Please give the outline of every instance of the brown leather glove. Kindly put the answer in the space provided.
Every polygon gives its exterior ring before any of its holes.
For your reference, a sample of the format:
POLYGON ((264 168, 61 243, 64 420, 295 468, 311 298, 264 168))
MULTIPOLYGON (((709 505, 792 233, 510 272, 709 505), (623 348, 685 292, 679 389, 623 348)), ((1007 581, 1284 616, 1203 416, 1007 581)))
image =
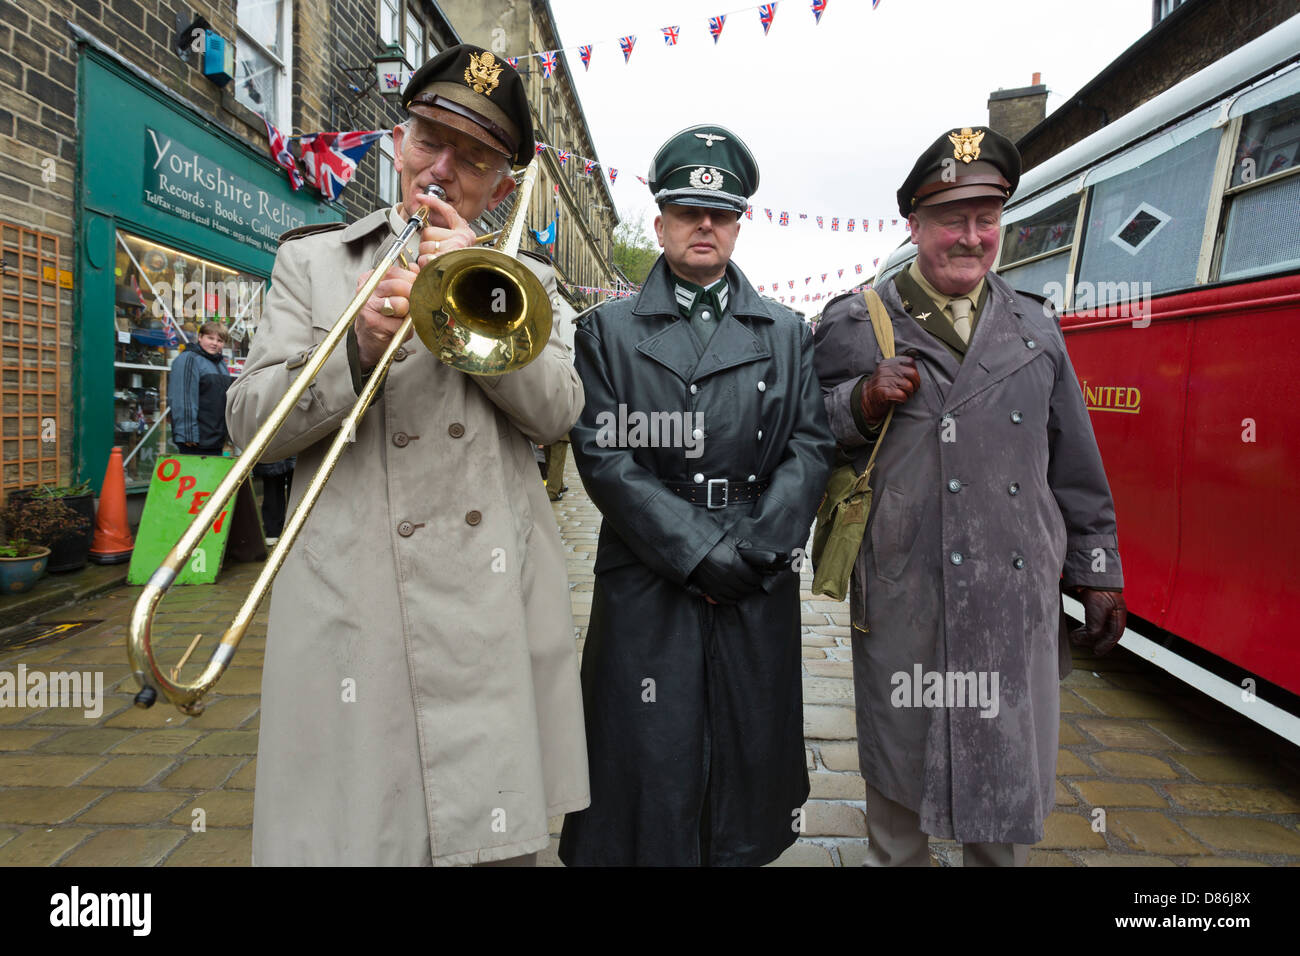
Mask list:
POLYGON ((1083 646, 1092 645, 1092 652, 1098 656, 1104 655, 1114 648, 1122 636, 1126 626, 1127 611, 1121 592, 1105 591, 1079 588, 1076 593, 1084 608, 1085 624, 1071 631, 1070 636, 1072 643, 1083 646))
POLYGON ((868 425, 875 426, 883 420, 891 405, 905 402, 920 385, 920 377, 913 358, 904 356, 882 360, 861 390, 861 411, 868 425))

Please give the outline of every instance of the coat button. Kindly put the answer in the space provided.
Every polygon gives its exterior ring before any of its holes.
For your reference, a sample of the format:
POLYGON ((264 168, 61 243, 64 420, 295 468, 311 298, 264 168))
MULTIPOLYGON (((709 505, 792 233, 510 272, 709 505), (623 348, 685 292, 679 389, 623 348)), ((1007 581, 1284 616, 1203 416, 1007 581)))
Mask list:
POLYGON ((482 516, 480 512, 476 510, 471 510, 466 515, 466 522, 471 526, 477 526, 481 521, 482 516))
POLYGON ((1010 414, 1010 419, 1013 424, 1020 424, 1023 420, 1023 415, 1021 411, 1017 410, 1013 410, 1010 414))
POLYGON ((763 436, 763 432, 760 428, 757 432, 757 438, 758 440, 762 440, 763 436))
POLYGON ((703 483, 704 479, 703 473, 697 473, 693 476, 696 483, 703 483))
POLYGON ((1025 561, 1023 557, 1018 556, 1012 561, 1014 569, 1020 570, 1025 567, 1025 561))
POLYGON ((464 425, 458 422, 452 422, 448 428, 448 434, 453 438, 461 438, 465 433, 465 429, 464 425))
POLYGON ((393 360, 397 362, 401 362, 410 354, 405 347, 399 347, 394 354, 393 360))
POLYGON ((1012 496, 1018 495, 1020 488, 1019 482, 1011 482, 1008 487, 1008 493, 1012 496))
POLYGON ((414 531, 414 525, 409 521, 402 521, 397 528, 398 534, 403 537, 408 537, 412 535, 414 531))
POLYGON ((700 314, 700 318, 705 321, 711 320, 712 316, 709 310, 705 309, 700 314))
POLYGON ((759 392, 763 392, 766 390, 766 386, 765 382, 760 380, 757 384, 757 389, 759 392))
POLYGON ((752 482, 758 479, 756 479, 756 475, 752 474, 750 474, 747 480, 751 482, 752 482))
POLYGON ((696 441, 703 439, 704 435, 703 429, 696 429, 692 430, 692 436, 696 441))
POLYGON ((950 554, 950 562, 954 565, 961 565, 964 559, 961 553, 955 551, 950 554))
POLYGON ((696 394, 698 392, 698 388, 696 384, 691 384, 689 390, 692 395, 696 394))
POLYGON ((398 432, 393 435, 392 440, 395 446, 402 448, 407 446, 410 440, 409 436, 403 432, 398 432))
POLYGON ((950 492, 955 494, 960 492, 962 484, 958 479, 953 478, 948 481, 947 487, 950 492))
POLYGON ((1025 342, 1027 348, 1032 350, 1036 348, 1037 344, 1035 340, 1030 339, 1025 342))

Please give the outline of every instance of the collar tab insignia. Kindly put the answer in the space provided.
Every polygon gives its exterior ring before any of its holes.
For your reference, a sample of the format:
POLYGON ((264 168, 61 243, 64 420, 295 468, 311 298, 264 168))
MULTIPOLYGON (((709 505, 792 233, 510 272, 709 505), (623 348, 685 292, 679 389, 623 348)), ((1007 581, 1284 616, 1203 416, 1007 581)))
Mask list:
POLYGON ((488 96, 499 86, 499 76, 502 71, 502 67, 496 64, 495 59, 492 53, 485 51, 480 54, 470 54, 469 65, 464 74, 464 82, 478 93, 488 96))
POLYGON ((722 188, 724 178, 722 173, 717 169, 712 167, 698 167, 690 173, 689 181, 692 188, 718 190, 722 188))
POLYGON ((958 132, 950 133, 948 137, 954 148, 954 158, 968 164, 980 157, 980 142, 985 135, 983 131, 975 132, 971 128, 967 127, 958 132))

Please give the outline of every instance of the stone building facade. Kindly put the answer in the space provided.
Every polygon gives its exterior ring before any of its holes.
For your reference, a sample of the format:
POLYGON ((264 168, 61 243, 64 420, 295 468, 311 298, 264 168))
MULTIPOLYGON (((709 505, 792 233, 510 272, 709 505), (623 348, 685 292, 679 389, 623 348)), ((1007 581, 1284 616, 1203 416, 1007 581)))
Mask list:
MULTIPOLYGON (((300 223, 355 219, 398 199, 390 135, 371 148, 338 202, 327 202, 310 186, 296 192, 269 155, 263 113, 284 133, 390 128, 402 118, 398 106, 375 91, 373 58, 395 43, 413 66, 467 36, 436 0, 155 0, 3 0, 0 4, 0 232, 0 493, 34 485, 88 479, 98 488, 113 446, 124 448, 129 492, 144 491, 155 460, 171 452, 165 413, 167 372, 180 337, 193 338, 203 320, 219 318, 235 333, 226 361, 237 372, 256 326, 280 232, 300 223), (208 31, 234 47, 233 78, 220 84, 204 74, 227 63, 208 54, 208 31)), ((561 270, 570 283, 607 286, 613 223, 612 213, 581 228, 561 229, 561 270)), ((613 204, 554 169, 545 189, 538 189, 528 226, 544 225, 556 199, 549 183, 560 182, 571 228, 578 224, 578 209, 613 204)), ((570 89, 563 104, 568 122, 585 132, 580 105, 570 89)), ((530 92, 537 99, 547 96, 533 80, 530 92)))

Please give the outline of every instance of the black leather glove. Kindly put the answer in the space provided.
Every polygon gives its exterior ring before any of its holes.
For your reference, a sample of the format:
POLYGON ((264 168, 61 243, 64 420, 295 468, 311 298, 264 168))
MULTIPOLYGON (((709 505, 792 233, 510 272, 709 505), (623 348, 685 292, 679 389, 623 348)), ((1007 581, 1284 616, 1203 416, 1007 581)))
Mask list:
POLYGON ((1076 593, 1084 608, 1085 616, 1084 625, 1070 631, 1071 643, 1082 646, 1092 645, 1092 652, 1098 656, 1103 656, 1116 646, 1125 631, 1127 614, 1122 592, 1116 592, 1079 588, 1076 593))
POLYGON ((762 575, 742 559, 735 546, 735 540, 728 535, 713 547, 691 574, 689 581, 697 587, 708 597, 721 604, 734 604, 747 595, 759 589, 762 583, 762 575))
POLYGON ((755 547, 745 540, 741 540, 736 543, 737 551, 744 560, 752 567, 763 573, 772 573, 787 569, 791 566, 793 556, 788 554, 771 549, 755 547))

